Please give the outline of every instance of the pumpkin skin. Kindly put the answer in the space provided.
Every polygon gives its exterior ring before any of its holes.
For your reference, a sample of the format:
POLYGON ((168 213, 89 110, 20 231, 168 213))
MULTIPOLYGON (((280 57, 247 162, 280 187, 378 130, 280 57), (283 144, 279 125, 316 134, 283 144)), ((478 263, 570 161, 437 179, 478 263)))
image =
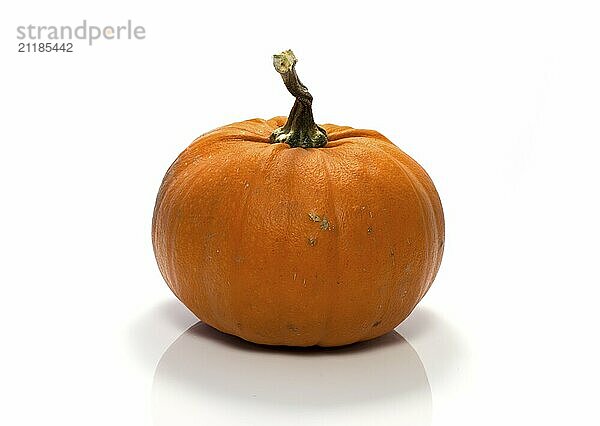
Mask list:
POLYGON ((284 143, 269 143, 270 134, 287 121, 285 116, 269 120, 255 119, 220 127, 196 139, 173 163, 163 180, 155 205, 152 234, 154 250, 161 273, 174 294, 202 321, 221 331, 259 344, 301 346, 337 346, 375 338, 392 330, 406 318, 429 289, 439 268, 444 248, 444 220, 441 202, 433 183, 422 167, 378 132, 328 124, 323 126, 330 140, 323 148, 293 148, 284 143))

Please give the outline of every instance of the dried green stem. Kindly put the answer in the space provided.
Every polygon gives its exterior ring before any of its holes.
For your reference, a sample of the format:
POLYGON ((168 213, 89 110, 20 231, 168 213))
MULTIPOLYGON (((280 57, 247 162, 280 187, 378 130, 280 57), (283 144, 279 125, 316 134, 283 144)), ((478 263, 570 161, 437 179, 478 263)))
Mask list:
POLYGON ((278 73, 282 76, 283 81, 287 89, 296 99, 284 126, 278 128, 271 134, 270 139, 271 143, 286 143, 292 147, 313 148, 317 148, 325 146, 327 142, 327 136, 326 131, 315 123, 312 111, 312 104, 313 98, 306 87, 300 81, 296 73, 295 66, 298 61, 291 50, 288 50, 273 56, 273 64, 278 73))

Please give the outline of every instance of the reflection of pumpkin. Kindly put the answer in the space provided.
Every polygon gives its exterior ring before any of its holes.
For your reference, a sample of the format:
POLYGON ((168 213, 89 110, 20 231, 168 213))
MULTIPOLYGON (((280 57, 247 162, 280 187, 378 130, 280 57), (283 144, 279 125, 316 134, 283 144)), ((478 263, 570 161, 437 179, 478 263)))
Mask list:
POLYGON ((208 133, 195 140, 177 159, 166 174, 158 195, 153 219, 153 243, 159 266, 167 283, 180 300, 203 321, 222 331, 259 343, 304 346, 312 345, 335 346, 373 338, 390 331, 406 318, 431 285, 441 262, 444 242, 444 223, 441 203, 430 177, 416 162, 377 132, 333 125, 315 126, 311 111, 312 97, 296 77, 294 55, 289 51, 275 57, 274 63, 296 101, 288 119, 278 117, 267 121, 258 119, 228 125, 208 133))
POLYGON ((391 332, 377 340, 324 351, 308 349, 297 351, 282 351, 276 348, 246 344, 231 336, 224 335, 199 322, 176 339, 163 354, 155 370, 152 388, 152 418, 154 426, 178 426, 211 424, 232 425, 246 424, 255 425, 368 424, 372 425, 383 424, 416 426, 431 425, 432 397, 427 375, 422 362, 414 348, 398 332, 391 332), (364 402, 367 397, 373 409, 365 409, 364 402), (227 409, 242 403, 244 410, 227 409))

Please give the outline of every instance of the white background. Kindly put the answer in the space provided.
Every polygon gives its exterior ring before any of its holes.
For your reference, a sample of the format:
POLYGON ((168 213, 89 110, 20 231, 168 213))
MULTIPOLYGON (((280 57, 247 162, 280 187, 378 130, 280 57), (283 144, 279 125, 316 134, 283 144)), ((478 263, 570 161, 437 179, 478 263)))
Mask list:
POLYGON ((0 355, 1 425, 210 424, 476 424, 598 424, 598 330, 599 179, 600 107, 600 10, 597 1, 488 1, 317 2, 41 1, 2 2, 0 17, 0 155, 1 235, 0 355), (270 63, 272 54, 291 47, 299 58, 298 73, 315 97, 314 110, 317 121, 379 130, 423 165, 435 181, 445 208, 447 230, 445 255, 438 278, 422 303, 389 340, 337 353, 263 351, 215 334, 201 325, 184 334, 197 320, 172 296, 157 270, 151 246, 150 225, 155 195, 167 166, 196 136, 215 127, 248 118, 286 115, 293 102, 270 63), (80 25, 84 18, 91 25, 123 25, 128 19, 146 28, 146 40, 75 42, 75 53, 17 53, 17 25, 80 25))

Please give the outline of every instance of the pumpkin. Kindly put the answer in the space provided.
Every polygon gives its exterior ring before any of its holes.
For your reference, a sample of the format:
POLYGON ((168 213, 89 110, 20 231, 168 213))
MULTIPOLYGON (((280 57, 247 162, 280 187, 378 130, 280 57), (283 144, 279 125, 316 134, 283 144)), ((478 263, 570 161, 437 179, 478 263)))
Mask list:
POLYGON ((181 153, 166 173, 156 200, 152 229, 153 246, 161 273, 174 294, 203 322, 221 331, 259 344, 301 346, 337 346, 375 338, 391 331, 406 318, 429 289, 439 268, 444 248, 444 220, 441 202, 431 179, 421 166, 380 133, 331 124, 316 125, 312 113, 312 96, 298 78, 295 68, 297 60, 290 50, 274 56, 273 61, 287 88, 296 99, 288 118, 254 119, 227 125, 202 135, 181 153))

